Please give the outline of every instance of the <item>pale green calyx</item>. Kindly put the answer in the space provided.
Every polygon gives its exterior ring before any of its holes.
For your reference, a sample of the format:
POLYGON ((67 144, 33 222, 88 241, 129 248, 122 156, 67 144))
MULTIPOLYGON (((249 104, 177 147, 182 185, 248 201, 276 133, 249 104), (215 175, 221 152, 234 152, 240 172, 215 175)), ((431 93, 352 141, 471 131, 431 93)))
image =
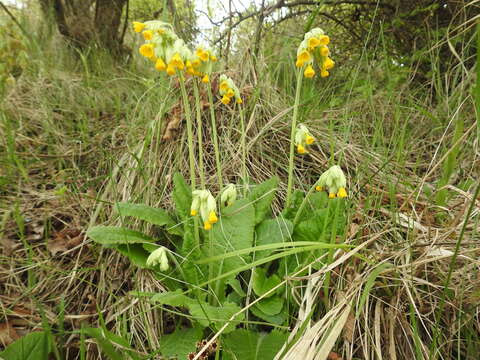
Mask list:
POLYGON ((222 204, 226 204, 228 206, 232 205, 236 200, 237 198, 237 193, 236 186, 233 184, 228 184, 224 189, 221 196, 221 200, 222 204))
POLYGON ((325 188, 328 190, 330 198, 338 197, 343 198, 347 196, 346 187, 346 178, 342 170, 338 165, 334 165, 329 169, 322 174, 319 179, 317 183, 316 190, 321 191, 325 188))
POLYGON ((199 213, 203 221, 205 230, 210 230, 213 224, 217 222, 218 220, 216 213, 217 208, 216 205, 216 201, 212 194, 207 190, 195 190, 192 193, 191 216, 195 216, 199 213))
POLYGON ((167 271, 169 269, 169 265, 165 247, 161 246, 150 254, 146 261, 146 265, 149 267, 154 267, 158 265, 159 265, 159 270, 163 272, 167 271))
POLYGON ((307 127, 305 125, 301 124, 299 124, 295 132, 295 137, 294 141, 297 148, 297 152, 300 154, 303 154, 307 152, 307 145, 310 145, 314 143, 315 139, 311 134, 307 127))

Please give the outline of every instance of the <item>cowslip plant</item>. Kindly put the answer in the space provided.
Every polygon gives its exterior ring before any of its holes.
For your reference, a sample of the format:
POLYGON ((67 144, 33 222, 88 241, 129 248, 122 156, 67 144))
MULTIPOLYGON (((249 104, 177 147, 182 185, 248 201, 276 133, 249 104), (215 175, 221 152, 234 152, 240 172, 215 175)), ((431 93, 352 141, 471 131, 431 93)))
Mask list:
MULTIPOLYGON (((134 22, 134 31, 142 33, 145 43, 140 46, 139 52, 154 63, 156 69, 171 76, 178 75, 185 110, 190 164, 190 184, 178 173, 174 175, 172 198, 175 208, 167 210, 142 204, 117 203, 114 208, 125 224, 125 219, 132 217, 153 225, 154 237, 124 226, 95 226, 88 231, 88 236, 102 245, 113 248, 125 255, 138 267, 150 270, 169 291, 161 293, 133 293, 137 296, 144 296, 167 310, 174 306, 187 310, 192 328, 179 328, 174 332, 161 338, 198 340, 222 329, 223 359, 242 358, 242 350, 236 345, 252 341, 257 324, 285 330, 291 323, 291 314, 297 308, 283 277, 310 266, 317 269, 333 261, 333 251, 340 248, 349 249, 347 245, 336 242, 337 237, 344 234, 346 217, 345 213, 346 177, 339 166, 334 166, 325 172, 306 194, 300 191, 292 192, 293 155, 295 146, 299 154, 305 154, 316 139, 304 124, 296 125, 302 79, 314 77, 314 59, 318 58, 321 74, 334 67, 328 51, 329 38, 319 28, 307 33, 297 53, 297 86, 290 144, 289 175, 285 208, 274 215, 271 208, 280 180, 274 177, 260 184, 249 184, 240 195, 235 184, 223 185, 219 152, 215 129, 215 116, 210 80, 213 64, 218 60, 211 50, 203 46, 191 52, 184 42, 176 36, 169 24, 157 21, 134 22), (203 166, 199 85, 207 85, 217 166, 219 191, 215 194, 206 188, 203 166), (185 81, 186 76, 194 76, 193 85, 196 107, 201 189, 197 189, 190 104, 185 81), (256 301, 247 311, 242 311, 251 301, 256 301), (237 329, 242 322, 248 329, 237 329)), ((222 104, 238 106, 241 130, 242 172, 243 182, 247 184, 244 116, 240 91, 231 78, 222 74, 219 78, 219 93, 222 104)), ((257 347, 269 338, 278 350, 287 338, 286 332, 272 331, 263 339, 254 340, 257 347)), ((271 353, 261 359, 272 359, 271 353)))

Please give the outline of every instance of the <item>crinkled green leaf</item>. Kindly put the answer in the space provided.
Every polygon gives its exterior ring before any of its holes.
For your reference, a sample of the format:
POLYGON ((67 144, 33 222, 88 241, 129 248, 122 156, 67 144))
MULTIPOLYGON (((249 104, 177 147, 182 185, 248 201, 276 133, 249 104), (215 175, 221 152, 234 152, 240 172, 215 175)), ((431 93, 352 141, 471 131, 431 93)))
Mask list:
POLYGON ((87 231, 87 236, 94 240, 94 241, 103 245, 130 244, 150 242, 155 241, 152 238, 140 232, 126 228, 110 226, 95 226, 87 231))
POLYGON ((51 349, 51 345, 46 332, 31 332, 11 344, 4 350, 0 354, 0 359, 11 360, 30 360, 47 359, 51 349))
POLYGON ((182 290, 176 289, 178 290, 161 293, 155 294, 157 295, 152 296, 151 300, 165 305, 184 307, 188 307, 191 302, 195 301, 195 300, 183 294, 182 290))
POLYGON ((277 331, 273 331, 267 334, 265 333, 259 333, 244 329, 238 329, 224 337, 224 340, 222 344, 224 349, 224 359, 229 360, 272 360, 287 340, 289 334, 277 331))
MULTIPOLYGON (((264 220, 257 226, 256 231, 256 246, 266 245, 274 243, 278 243, 287 242, 293 240, 291 239, 293 232, 293 223, 289 220, 283 218, 277 217, 278 218, 264 220)), ((270 250, 265 250, 256 252, 255 257, 256 260, 261 259, 270 255, 275 250, 274 249, 270 250)))
POLYGON ((265 298, 261 299, 256 305, 263 313, 269 316, 273 316, 279 314, 282 310, 284 303, 284 298, 279 296, 271 296, 273 297, 265 298))
POLYGON ((145 244, 126 244, 124 245, 117 245, 116 248, 119 252, 128 257, 131 262, 135 265, 141 268, 147 268, 146 261, 150 253, 144 247, 145 244))
POLYGON ((160 347, 161 353, 164 357, 171 358, 175 358, 179 360, 187 359, 188 354, 195 351, 197 341, 201 340, 202 334, 202 329, 198 327, 183 329, 179 329, 175 330, 172 334, 162 335, 160 338, 160 347))
MULTIPOLYGON (((252 277, 253 275, 253 289, 256 295, 260 296, 266 293, 273 288, 278 285, 281 281, 279 277, 275 274, 269 277, 266 276, 266 270, 262 268, 257 267, 254 271, 252 277)), ((274 291, 269 294, 265 297, 269 297, 275 295, 276 291, 274 291)))
MULTIPOLYGON (((241 310, 239 306, 233 303, 228 302, 224 302, 222 307, 215 307, 208 304, 205 302, 197 301, 189 303, 190 314, 203 326, 213 326, 214 330, 218 331, 229 321, 232 316, 241 310)), ((232 332, 239 323, 239 321, 244 319, 244 311, 231 321, 222 333, 232 332)))
POLYGON ((279 181, 279 178, 275 176, 264 182, 255 186, 247 198, 252 202, 255 209, 255 224, 259 223, 270 213, 271 209, 271 205, 274 198, 279 181))
POLYGON ((172 195, 175 203, 176 210, 179 216, 183 219, 190 218, 190 211, 192 199, 192 195, 190 186, 186 182, 183 176, 179 173, 175 173, 173 179, 174 187, 172 195))
POLYGON ((266 314, 258 308, 257 304, 253 305, 255 306, 250 307, 250 311, 257 317, 269 323, 277 325, 284 325, 287 319, 288 315, 286 311, 282 311, 279 313, 275 315, 268 315, 266 314))
POLYGON ((172 227, 176 225, 175 221, 171 218, 167 211, 160 208, 156 208, 143 204, 138 204, 128 203, 117 203, 116 207, 118 211, 121 216, 131 216, 148 222, 155 225, 162 226, 172 227))

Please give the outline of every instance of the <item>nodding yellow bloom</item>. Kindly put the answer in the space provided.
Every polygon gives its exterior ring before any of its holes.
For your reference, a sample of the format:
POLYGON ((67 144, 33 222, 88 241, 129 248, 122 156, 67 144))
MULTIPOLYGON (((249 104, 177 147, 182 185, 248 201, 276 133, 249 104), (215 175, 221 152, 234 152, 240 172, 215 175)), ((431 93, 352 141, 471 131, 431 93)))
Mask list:
POLYGON ((329 76, 329 72, 327 70, 323 69, 321 70, 321 74, 320 74, 322 78, 328 77, 329 76))
POLYGON ((304 61, 300 60, 302 59, 297 59, 296 64, 295 63, 296 67, 300 68, 304 66, 304 61))
POLYGON ((179 68, 177 69, 183 70, 184 68, 184 63, 179 53, 176 53, 172 58, 170 62, 170 64, 174 67, 179 68))
POLYGON ((191 209, 190 215, 192 216, 196 216, 198 213, 199 212, 195 209, 191 209))
POLYGON ((313 136, 309 135, 307 135, 305 139, 306 143, 309 145, 313 144, 315 140, 315 138, 313 136))
POLYGON ((224 95, 221 100, 222 103, 226 105, 230 103, 231 99, 230 101, 230 97, 229 97, 225 95, 224 95))
POLYGON ((304 146, 300 144, 298 144, 297 147, 297 152, 300 154, 305 154, 306 152, 306 150, 304 146))
POLYGON ((228 83, 226 81, 222 81, 220 84, 219 89, 223 91, 227 91, 228 87, 228 83))
POLYGON ((225 95, 230 98, 234 96, 235 94, 234 90, 230 88, 229 88, 226 93, 225 95))
POLYGON ((328 35, 321 35, 319 38, 320 45, 328 45, 330 41, 330 39, 328 35))
POLYGON ((338 192, 337 195, 340 198, 344 198, 348 196, 345 188, 341 187, 338 192))
POLYGON ((210 55, 210 60, 214 62, 216 62, 218 60, 216 56, 214 55, 210 55))
POLYGON ((208 218, 208 222, 212 224, 215 224, 218 220, 217 216, 216 215, 215 211, 210 211, 208 218))
POLYGON ((329 51, 328 47, 327 46, 323 46, 320 48, 320 52, 321 56, 325 56, 324 57, 328 56, 330 52, 329 51))
POLYGON ((315 73, 315 72, 312 66, 309 64, 305 70, 304 72, 304 76, 308 78, 310 78, 314 77, 315 73))
POLYGON ((304 50, 298 54, 297 59, 298 60, 305 62, 307 62, 311 60, 311 56, 309 52, 306 50, 304 50))
POLYGON ((160 58, 159 57, 156 61, 155 66, 156 70, 161 71, 167 70, 166 69, 167 67, 164 61, 160 58))
POLYGON ((186 72, 191 75, 195 75, 195 71, 193 67, 186 67, 186 72))
POLYGON ((142 31, 145 27, 145 23, 144 25, 143 23, 134 21, 133 24, 134 31, 138 33, 142 31))
POLYGON ((207 221, 205 222, 204 223, 204 230, 207 230, 205 231, 211 230, 212 226, 213 225, 209 222, 207 221))
POLYGON ((243 102, 244 101, 240 98, 237 98, 236 100, 237 104, 242 104, 243 102))
POLYGON ((210 57, 208 53, 209 52, 204 51, 200 54, 199 58, 204 62, 207 62, 208 61, 210 57))
POLYGON ((315 187, 316 191, 323 191, 323 187, 318 185, 315 187))
POLYGON ((201 65, 201 63, 199 59, 194 59, 192 62, 193 67, 197 67, 201 65))
POLYGON ((332 199, 336 197, 335 193, 329 193, 329 198, 332 199))
POLYGON ((142 31, 144 32, 142 33, 145 40, 151 40, 153 37, 153 31, 149 30, 144 30, 146 31, 142 31))
POLYGON ((140 54, 144 56, 144 57, 151 58, 154 56, 154 48, 152 44, 143 44, 139 49, 140 54))
POLYGON ((170 64, 169 64, 166 69, 166 71, 168 75, 173 76, 176 72, 174 67, 170 64))
POLYGON ((308 152, 307 149, 307 145, 311 145, 314 141, 315 140, 313 136, 311 134, 308 128, 303 124, 299 124, 295 130, 294 144, 297 146, 297 151, 299 154, 303 154, 308 152))
POLYGON ((320 40, 315 37, 312 37, 308 39, 308 45, 309 49, 313 49, 312 50, 316 47, 320 45, 320 40))
POLYGON ((209 83, 209 75, 207 74, 205 74, 202 79, 201 81, 204 83, 209 83))
POLYGON ((328 57, 324 60, 323 67, 325 70, 329 70, 333 68, 335 64, 333 60, 328 57))

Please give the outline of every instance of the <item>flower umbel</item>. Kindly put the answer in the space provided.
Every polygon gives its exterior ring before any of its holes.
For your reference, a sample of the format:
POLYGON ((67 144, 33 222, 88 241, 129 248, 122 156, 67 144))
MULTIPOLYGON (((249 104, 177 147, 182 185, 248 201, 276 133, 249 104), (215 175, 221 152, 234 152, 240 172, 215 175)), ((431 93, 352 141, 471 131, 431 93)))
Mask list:
POLYGON ((166 252, 167 251, 165 247, 161 246, 150 254, 146 261, 146 265, 150 267, 153 267, 159 265, 159 267, 160 271, 164 272, 168 270, 169 268, 168 260, 166 252))
POLYGON ((307 78, 313 78, 315 75, 315 71, 313 67, 313 60, 315 59, 319 60, 320 73, 321 77, 325 77, 329 75, 328 70, 332 69, 335 63, 328 57, 330 53, 329 48, 326 46, 330 43, 330 38, 324 34, 323 30, 319 28, 315 28, 305 34, 304 39, 300 44, 297 50, 296 66, 300 68, 306 67, 304 70, 304 76, 307 78))
POLYGON ((219 93, 222 97, 221 102, 226 105, 229 104, 232 98, 235 97, 237 103, 239 104, 243 103, 242 98, 241 100, 240 92, 238 88, 235 84, 232 79, 223 74, 219 78, 220 85, 219 86, 219 93))
POLYGON ((315 139, 311 134, 307 127, 305 125, 301 124, 297 127, 295 134, 295 144, 297 148, 297 153, 302 154, 308 153, 307 149, 307 145, 310 145, 314 143, 315 139))
POLYGON ((204 224, 204 230, 210 230, 214 224, 219 220, 216 213, 216 203, 215 199, 212 195, 209 190, 194 190, 192 194, 191 215, 193 216, 200 215, 204 224))
POLYGON ((324 189, 328 190, 329 198, 336 198, 334 197, 344 198, 348 196, 346 189, 346 178, 342 170, 338 165, 334 165, 322 174, 319 179, 316 186, 316 191, 323 191, 324 189))

